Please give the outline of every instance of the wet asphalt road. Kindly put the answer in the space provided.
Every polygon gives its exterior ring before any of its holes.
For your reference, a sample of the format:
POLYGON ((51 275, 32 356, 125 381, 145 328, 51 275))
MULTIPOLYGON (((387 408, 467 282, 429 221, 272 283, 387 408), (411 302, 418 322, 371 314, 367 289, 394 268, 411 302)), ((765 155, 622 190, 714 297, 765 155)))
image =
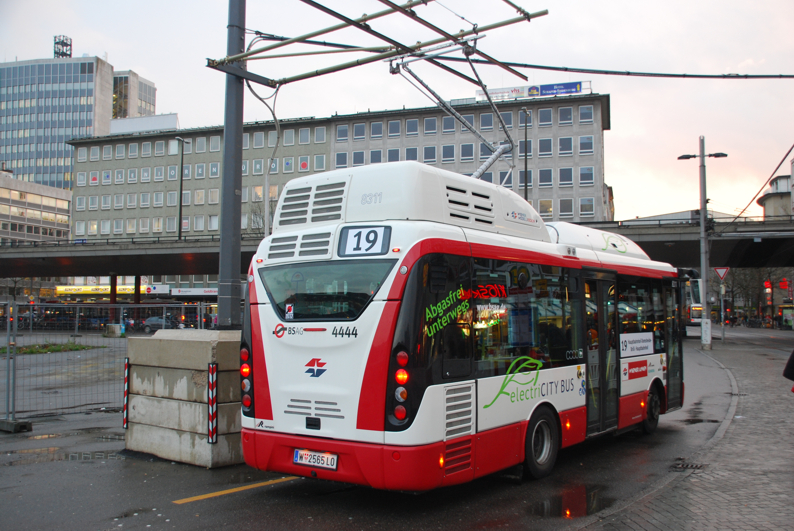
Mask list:
MULTIPOLYGON (((14 448, 29 447, 29 434, 0 435, 0 527, 11 529, 213 529, 230 526, 252 529, 488 529, 493 528, 558 529, 572 526, 579 518, 620 504, 650 490, 672 474, 671 467, 694 454, 714 435, 730 404, 731 388, 727 373, 708 357, 698 352, 699 337, 685 340, 685 408, 661 417, 657 433, 647 437, 638 431, 598 438, 561 451, 553 475, 540 481, 521 481, 509 471, 466 484, 417 495, 379 491, 336 483, 297 479, 259 486, 210 498, 176 504, 178 500, 278 480, 284 475, 261 472, 242 466, 208 470, 128 453, 123 461, 108 454, 123 449, 123 442, 113 438, 122 432, 113 418, 82 417, 84 427, 95 423, 103 427, 35 441, 42 452, 18 454, 14 448), (50 461, 76 448, 89 449, 88 459, 50 461)), ((773 355, 783 357, 791 348, 794 335, 790 332, 736 329, 725 334, 730 342, 769 346, 773 355)), ((61 423, 75 422, 68 419, 34 424, 34 434, 64 432, 61 423)))

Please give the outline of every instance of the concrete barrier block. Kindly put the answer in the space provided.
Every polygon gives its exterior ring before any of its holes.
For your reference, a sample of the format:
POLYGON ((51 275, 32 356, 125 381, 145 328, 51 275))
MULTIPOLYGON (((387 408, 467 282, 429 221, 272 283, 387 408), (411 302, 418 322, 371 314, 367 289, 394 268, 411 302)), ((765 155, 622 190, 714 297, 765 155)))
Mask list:
POLYGON ((243 463, 241 441, 241 433, 235 433, 217 436, 217 444, 207 444, 207 435, 142 424, 131 424, 126 433, 126 449, 149 453, 161 458, 211 468, 243 463))
MULTIPOLYGON (((208 375, 207 369, 202 370, 180 369, 132 365, 130 369, 130 394, 206 403, 208 399, 207 387, 208 375)), ((223 371, 218 373, 216 398, 218 403, 237 402, 238 408, 241 397, 241 392, 239 371, 223 371)))
MULTIPOLYGON (((131 395, 129 399, 128 414, 128 424, 143 424, 199 434, 207 435, 209 414, 207 403, 191 402, 162 398, 131 395)), ((241 431, 241 413, 239 403, 217 404, 217 426, 218 434, 225 434, 241 431)))
POLYGON ((232 371, 240 369, 239 351, 241 331, 230 331, 179 329, 173 330, 167 329, 158 331, 151 337, 136 337, 128 339, 128 354, 131 365, 138 365, 206 371, 208 363, 218 363, 218 371, 232 371))

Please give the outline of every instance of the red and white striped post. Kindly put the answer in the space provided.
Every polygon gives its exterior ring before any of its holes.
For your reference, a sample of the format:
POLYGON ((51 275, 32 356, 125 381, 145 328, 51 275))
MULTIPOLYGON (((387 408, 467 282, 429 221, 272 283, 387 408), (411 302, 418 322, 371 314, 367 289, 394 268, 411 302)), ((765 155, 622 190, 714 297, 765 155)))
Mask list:
POLYGON ((125 358, 124 373, 124 391, 122 411, 123 421, 123 428, 126 429, 128 428, 128 413, 129 391, 129 357, 125 358))
POLYGON ((213 444, 217 443, 217 363, 209 363, 208 368, 208 443, 213 444))

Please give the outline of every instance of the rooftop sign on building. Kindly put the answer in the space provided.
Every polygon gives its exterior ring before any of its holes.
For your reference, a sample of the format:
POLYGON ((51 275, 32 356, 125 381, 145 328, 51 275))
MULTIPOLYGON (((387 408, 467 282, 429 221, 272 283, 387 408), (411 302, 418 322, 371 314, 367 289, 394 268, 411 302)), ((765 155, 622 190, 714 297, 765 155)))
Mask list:
MULTIPOLYGON (((572 82, 542 85, 535 85, 492 89, 488 89, 488 94, 495 100, 503 100, 521 98, 534 97, 553 96, 571 94, 580 94, 586 89, 592 92, 589 81, 585 82, 572 82)), ((478 100, 485 100, 485 92, 481 90, 476 90, 476 96, 478 100)))

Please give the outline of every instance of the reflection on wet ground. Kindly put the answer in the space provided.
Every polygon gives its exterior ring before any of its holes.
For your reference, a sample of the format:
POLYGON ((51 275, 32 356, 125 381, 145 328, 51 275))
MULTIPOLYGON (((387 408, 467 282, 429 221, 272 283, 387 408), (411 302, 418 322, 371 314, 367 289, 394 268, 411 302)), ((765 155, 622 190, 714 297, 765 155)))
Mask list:
POLYGON ((722 421, 718 420, 710 419, 692 418, 682 419, 676 421, 686 424, 690 425, 702 423, 718 423, 722 421))
POLYGON ((602 495, 606 487, 598 485, 586 485, 580 484, 562 488, 562 492, 546 499, 535 503, 529 510, 530 514, 545 518, 558 518, 573 519, 591 515, 611 506, 615 502, 615 498, 609 498, 602 495))

